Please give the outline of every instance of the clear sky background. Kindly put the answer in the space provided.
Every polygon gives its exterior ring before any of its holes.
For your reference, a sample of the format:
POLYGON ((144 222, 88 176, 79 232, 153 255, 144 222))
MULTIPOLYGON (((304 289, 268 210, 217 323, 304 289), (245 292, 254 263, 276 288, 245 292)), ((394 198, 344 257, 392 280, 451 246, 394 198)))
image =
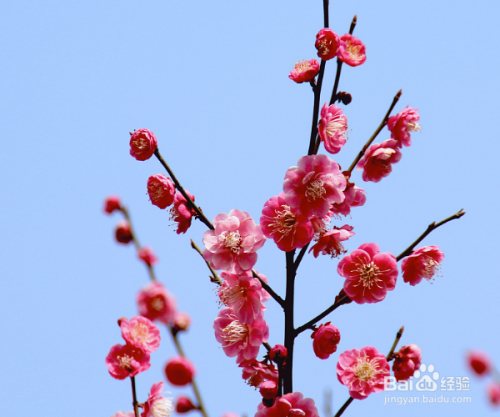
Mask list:
MULTIPOLYGON (((209 218, 237 207, 259 219, 264 202, 281 191, 285 171, 307 152, 313 97, 309 85, 295 85, 287 76, 297 60, 315 58, 314 37, 323 24, 322 1, 129 1, 2 1, 1 49, 2 53, 0 116, 4 130, 0 166, 2 182, 0 292, 2 376, 0 394, 3 415, 104 416, 131 409, 130 383, 111 379, 103 362, 111 346, 122 341, 116 319, 136 315, 135 294, 149 279, 132 246, 116 245, 112 234, 119 216, 106 217, 101 210, 104 197, 118 193, 131 211, 140 242, 153 247, 159 258, 158 277, 178 299, 179 308, 192 316, 193 326, 181 341, 199 371, 197 377, 210 417, 229 411, 253 416, 260 400, 260 394, 244 384, 234 359, 225 357, 211 329, 219 308, 203 260, 189 247, 190 238, 200 245, 205 228, 197 221, 186 235, 177 236, 167 213, 150 204, 146 192, 147 177, 164 171, 155 159, 140 163, 128 155, 129 130, 147 128, 156 133, 162 154, 209 218)), ((367 191, 367 203, 346 220, 357 234, 345 245, 350 251, 367 242, 377 242, 382 250, 399 254, 422 233, 430 222, 443 220, 463 207, 467 214, 432 233, 422 245, 438 245, 445 252, 441 278, 412 287, 399 280, 396 288, 381 304, 344 306, 328 317, 342 332, 338 352, 323 362, 314 356, 308 331, 297 340, 294 388, 315 399, 322 414, 325 390, 332 389, 334 412, 348 399, 348 389, 338 383, 335 369, 338 355, 348 349, 372 346, 387 353, 401 324, 406 328, 401 345, 416 343, 422 348, 424 364, 433 364, 442 377, 471 377, 470 404, 384 405, 384 393, 354 402, 344 415, 478 415, 491 413, 484 390, 485 382, 471 376, 463 360, 468 348, 484 349, 500 364, 498 245, 498 188, 499 6, 497 1, 360 1, 330 2, 330 27, 342 36, 356 13, 359 21, 354 33, 366 44, 368 61, 357 69, 344 66, 339 89, 352 93, 353 101, 345 110, 351 132, 345 148, 333 158, 346 168, 379 124, 397 90, 404 90, 395 112, 408 105, 419 109, 422 127, 389 177, 376 184, 363 182, 358 171, 352 179, 367 191)), ((306 257, 297 276, 296 325, 301 325, 330 305, 344 282, 336 273, 337 259, 306 257)), ((260 252, 256 268, 268 276, 272 288, 285 295, 285 255, 269 240, 260 252)), ((139 399, 144 402, 152 382, 164 380, 163 365, 175 352, 166 332, 161 347, 152 356, 152 368, 137 377, 139 399)), ((265 316, 271 327, 270 344, 283 343, 283 314, 271 299, 265 316)), ((327 63, 322 103, 329 98, 337 65, 327 63)), ((191 391, 169 388, 175 395, 191 391)), ((387 129, 377 139, 389 139, 387 129)), ((464 395, 437 391, 437 395, 464 395)))

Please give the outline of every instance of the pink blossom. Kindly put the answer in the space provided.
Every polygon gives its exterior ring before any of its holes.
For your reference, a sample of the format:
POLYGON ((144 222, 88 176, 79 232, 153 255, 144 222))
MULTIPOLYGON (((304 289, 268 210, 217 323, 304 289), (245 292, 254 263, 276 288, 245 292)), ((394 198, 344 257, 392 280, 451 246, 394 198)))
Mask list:
POLYGON ((328 212, 331 204, 343 202, 345 197, 342 191, 346 188, 346 180, 344 176, 340 171, 338 164, 325 155, 308 155, 299 159, 298 166, 289 168, 286 173, 283 187, 286 202, 290 207, 295 208, 303 215, 307 217, 314 215, 320 218, 324 217, 328 212))
POLYGON ((319 136, 324 143, 325 148, 329 153, 334 154, 338 153, 345 144, 347 139, 347 119, 340 108, 334 104, 329 106, 325 103, 321 111, 321 116, 318 127, 319 136))
POLYGON ((119 411, 114 415, 110 417, 135 417, 135 415, 134 411, 127 412, 119 411))
POLYGON ((145 262, 147 266, 152 266, 158 263, 158 259, 153 252, 152 248, 148 247, 143 247, 138 250, 137 254, 138 258, 145 262))
POLYGON ((139 314, 153 321, 158 320, 164 323, 168 324, 175 319, 176 311, 176 300, 160 282, 154 282, 144 286, 137 295, 137 299, 139 314))
POLYGON ((103 209, 105 213, 110 214, 114 212, 116 210, 120 210, 121 208, 121 204, 120 197, 115 195, 111 195, 106 198, 104 203, 104 207, 103 209))
POLYGON ((277 383, 279 378, 279 374, 277 369, 271 364, 265 364, 254 359, 252 360, 248 360, 242 361, 239 365, 239 367, 243 368, 242 374, 242 378, 247 381, 248 385, 259 388, 262 382, 266 380, 270 380, 277 383))
POLYGON ((367 398, 371 393, 384 391, 384 377, 390 377, 390 367, 384 355, 379 352, 373 347, 365 347, 360 350, 354 349, 346 351, 339 356, 337 367, 337 375, 340 382, 348 387, 350 396, 360 400, 367 398))
POLYGON ((309 82, 309 81, 313 80, 318 73, 320 68, 319 61, 312 59, 308 61, 306 60, 302 60, 296 63, 293 70, 290 73, 289 78, 297 83, 309 82))
POLYGON ((352 183, 348 183, 348 185, 344 193, 346 197, 343 203, 337 204, 332 204, 330 211, 336 215, 340 218, 340 214, 345 216, 350 215, 351 207, 356 207, 365 205, 366 199, 366 195, 364 189, 360 188, 356 186, 352 183))
POLYGON ((150 393, 147 400, 144 404, 144 408, 141 417, 169 417, 172 413, 174 408, 173 403, 171 398, 166 398, 161 395, 164 385, 163 381, 158 383, 154 383, 151 388, 150 393))
POLYGON ((397 381, 405 381, 414 375, 415 371, 419 369, 421 362, 421 350, 416 344, 412 344, 407 346, 403 346, 395 355, 392 370, 393 368, 394 375, 397 381))
POLYGON ((148 195, 153 205, 155 205, 161 209, 164 209, 169 206, 174 202, 175 190, 175 186, 172 180, 164 175, 160 174, 150 176, 147 182, 148 195))
POLYGON ((190 326, 191 322, 191 318, 190 317, 187 313, 181 312, 176 314, 172 325, 173 330, 177 332, 182 331, 187 331, 190 326))
MULTIPOLYGON (((175 221, 178 225, 176 232, 178 234, 182 233, 186 233, 187 229, 191 226, 192 217, 196 215, 196 211, 192 208, 189 208, 189 205, 185 197, 178 190, 174 197, 174 206, 170 210, 171 219, 175 221)), ((185 190, 186 193, 194 203, 195 198, 189 191, 185 190)))
POLYGON ((159 346, 161 338, 159 329, 148 318, 141 316, 135 316, 130 319, 130 321, 125 318, 120 319, 119 323, 121 328, 122 336, 127 343, 137 348, 141 349, 147 353, 151 353, 157 350, 159 346))
POLYGON ((130 243, 133 239, 133 237, 131 229, 129 222, 128 222, 124 220, 118 222, 116 227, 115 230, 115 237, 117 242, 121 243, 126 244, 130 243))
POLYGON ((222 348, 228 357, 237 357, 236 362, 240 363, 244 360, 249 360, 256 359, 260 346, 263 342, 267 342, 269 335, 268 325, 263 319, 257 320, 250 324, 241 323, 236 317, 231 308, 228 307, 221 310, 214 323, 215 336, 218 342, 222 344, 222 348))
POLYGON ((286 364, 286 360, 288 353, 287 349, 284 345, 276 344, 269 352, 269 358, 274 362, 278 364, 282 362, 286 364))
POLYGON ((122 380, 128 377, 132 377, 150 368, 150 355, 142 350, 134 347, 128 344, 124 345, 118 344, 112 347, 105 361, 110 375, 116 379, 122 380))
POLYGON ((144 161, 148 159, 153 155, 157 148, 157 140, 155 134, 147 129, 139 129, 131 133, 130 144, 130 155, 136 159, 140 161, 144 161))
POLYGON ((183 386, 191 383, 196 373, 196 370, 192 362, 188 359, 184 357, 180 356, 176 356, 168 360, 165 367, 165 371, 168 381, 174 385, 179 386, 183 386))
POLYGON ((341 37, 341 41, 343 41, 339 46, 338 55, 339 59, 345 63, 353 67, 363 64, 366 60, 366 49, 364 44, 357 38, 349 34, 346 34, 341 37))
POLYGON ((438 246, 425 246, 416 250, 410 255, 402 260, 401 266, 403 275, 404 282, 410 283, 410 285, 414 286, 422 281, 423 277, 429 281, 431 281, 436 272, 440 270, 440 264, 444 259, 444 255, 438 246))
POLYGON ((475 373, 480 376, 486 375, 490 373, 492 368, 492 363, 490 358, 487 353, 480 350, 472 350, 468 352, 467 357, 468 364, 475 373))
POLYGON ((398 147, 407 146, 411 146, 411 139, 410 132, 417 132, 421 130, 421 126, 418 122, 420 118, 418 113, 418 109, 413 109, 408 106, 395 116, 391 116, 388 120, 387 125, 389 131, 391 131, 391 138, 396 140, 398 143, 398 147))
POLYGON ((359 161, 356 168, 358 170, 363 169, 362 177, 364 181, 378 182, 383 178, 388 176, 392 170, 392 164, 397 163, 401 159, 402 155, 398 148, 398 143, 394 140, 387 140, 379 144, 372 144, 367 150, 364 155, 359 161))
POLYGON ((332 258, 337 257, 347 252, 341 242, 346 240, 355 234, 352 226, 345 225, 340 228, 336 227, 329 230, 323 229, 315 239, 316 243, 308 252, 314 251, 313 252, 314 257, 317 258, 320 253, 324 255, 331 255, 332 258))
POLYGON ((279 195, 271 198, 265 203, 260 220, 261 227, 265 237, 272 238, 277 245, 279 249, 288 252, 294 249, 303 247, 309 243, 313 236, 313 231, 311 223, 308 217, 304 216, 296 209, 290 207, 286 202, 284 193, 280 193, 279 195))
POLYGON ((295 392, 294 393, 290 393, 277 398, 273 406, 268 408, 261 402, 258 407, 258 410, 254 417, 320 417, 313 399, 307 398, 303 398, 303 395, 299 392, 295 392))
POLYGON ((388 291, 394 290, 398 274, 397 263, 395 256, 387 252, 381 253, 378 245, 374 243, 367 243, 360 246, 360 247, 344 257, 338 264, 337 271, 342 277, 346 278, 343 289, 349 298, 359 304, 380 302, 384 299, 388 291))
POLYGON ((490 401, 492 405, 496 406, 500 405, 500 383, 496 381, 491 381, 487 386, 487 393, 490 401))
POLYGON ((177 400, 176 407, 176 412, 181 414, 186 413, 197 408, 188 397, 184 396, 179 396, 177 400))
POLYGON ((251 272, 247 271, 239 274, 233 274, 226 271, 222 271, 221 276, 224 280, 223 284, 219 287, 218 294, 221 301, 226 306, 231 307, 235 315, 240 322, 247 324, 251 323, 257 319, 263 319, 265 307, 262 302, 262 286, 259 280, 253 277, 251 272))
POLYGON ((338 35, 334 33, 331 29, 326 28, 320 30, 316 36, 315 46, 318 51, 318 55, 321 59, 326 61, 331 59, 337 56, 338 50, 341 43, 342 42, 338 35))
POLYGON ((331 354, 335 352, 340 341, 341 336, 339 331, 337 327, 327 322, 326 324, 322 324, 312 333, 311 337, 313 340, 313 346, 314 352, 317 357, 321 359, 328 359, 331 354))
POLYGON ((260 384, 259 391, 263 397, 263 398, 268 399, 273 399, 277 396, 278 392, 278 386, 277 382, 269 380, 265 381, 264 381, 260 384))
POLYGON ((216 216, 213 221, 215 229, 206 231, 203 238, 203 242, 205 246, 203 253, 205 260, 209 261, 214 269, 222 269, 238 273, 252 269, 257 260, 257 255, 256 251, 262 247, 265 242, 265 238, 259 225, 256 225, 248 213, 240 210, 231 210, 229 214, 223 213, 216 216))

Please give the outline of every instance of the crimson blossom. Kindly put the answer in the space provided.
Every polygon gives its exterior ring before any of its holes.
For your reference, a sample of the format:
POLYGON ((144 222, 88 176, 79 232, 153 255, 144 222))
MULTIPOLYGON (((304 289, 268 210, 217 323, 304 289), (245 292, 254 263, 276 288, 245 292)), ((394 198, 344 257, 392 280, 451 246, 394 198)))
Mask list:
MULTIPOLYGON (((192 208, 189 208, 188 203, 185 197, 178 190, 174 197, 174 206, 170 210, 170 218, 176 222, 177 224, 176 234, 185 233, 190 226, 192 221, 192 217, 196 215, 196 211, 192 208)), ((189 191, 185 190, 185 192, 194 203, 195 198, 189 191)))
POLYGON ((318 132, 322 142, 324 143, 325 148, 329 153, 334 154, 338 153, 345 144, 347 139, 347 118, 343 113, 341 108, 333 104, 329 106, 325 103, 321 111, 321 117, 318 126, 318 132))
POLYGON ((267 407, 261 402, 258 407, 258 410, 254 417, 320 417, 313 399, 308 398, 304 398, 300 392, 292 392, 294 393, 289 393, 277 398, 273 406, 271 407, 267 407))
POLYGON ((214 322, 215 337, 218 342, 222 344, 222 348, 228 357, 235 357, 238 364, 245 360, 249 360, 256 359, 262 342, 267 342, 269 335, 269 329, 267 323, 262 319, 256 320, 250 324, 241 323, 236 317, 231 308, 228 307, 221 310, 214 322))
POLYGON ((132 377, 146 370, 151 366, 150 361, 150 355, 141 349, 132 346, 128 344, 124 345, 116 344, 118 345, 113 346, 105 360, 109 372, 112 377, 116 379, 122 380, 128 377, 132 377))
POLYGON ((152 323, 148 318, 141 316, 135 316, 130 319, 130 321, 125 318, 121 318, 119 321, 120 329, 121 327, 122 336, 126 342, 132 346, 140 349, 147 353, 151 353, 157 350, 161 342, 160 332, 157 326, 152 323))
POLYGON ((112 196, 108 196, 105 200, 104 207, 103 209, 105 213, 110 214, 114 212, 116 210, 120 210, 121 208, 121 202, 120 197, 115 195, 110 195, 112 196))
POLYGON ((492 363, 490 358, 487 353, 480 350, 473 350, 468 352, 467 357, 468 363, 471 368, 477 375, 481 376, 486 375, 490 373, 492 368, 492 363))
POLYGON ((302 60, 296 63, 293 70, 290 73, 289 78, 297 83, 309 82, 315 78, 319 71, 320 66, 317 60, 313 59, 308 61, 306 60, 302 60))
POLYGON ((157 174, 149 177, 147 184, 147 188, 149 197, 153 205, 157 206, 161 209, 164 209, 169 206, 174 202, 175 190, 175 185, 171 179, 162 174, 157 174))
POLYGON ((270 380, 278 384, 279 375, 278 370, 271 364, 265 364, 254 359, 252 360, 248 360, 242 361, 239 365, 239 367, 243 368, 242 374, 242 378, 247 381, 248 385, 259 388, 262 383, 267 380, 270 380))
POLYGON ((379 352, 373 347, 365 347, 360 350, 356 349, 348 350, 340 355, 337 366, 337 375, 340 382, 348 387, 350 396, 355 399, 361 400, 367 398, 371 393, 384 391, 384 378, 390 376, 390 366, 384 355, 379 352))
POLYGON ((171 323, 175 319, 177 310, 176 305, 176 300, 160 282, 152 282, 141 289, 136 298, 140 315, 145 317, 153 321, 158 320, 166 324, 171 323))
POLYGON ((125 220, 120 220, 117 224, 115 231, 115 237, 117 242, 119 243, 126 244, 130 243, 133 239, 133 237, 131 229, 129 222, 125 220))
POLYGON ((326 324, 322 324, 310 335, 313 340, 313 349, 316 356, 321 359, 328 359, 330 355, 336 351, 341 338, 340 333, 337 327, 327 322, 326 324))
POLYGON ((138 258, 145 262, 147 266, 151 266, 155 265, 158 261, 158 259, 155 255, 151 247, 143 247, 138 250, 137 254, 138 258))
POLYGON ((491 381, 487 386, 487 393, 490 401, 492 405, 496 406, 500 405, 500 383, 496 381, 491 381))
POLYGON ((329 60, 337 56, 338 51, 341 41, 338 35, 334 33, 331 29, 326 28, 320 30, 316 36, 315 46, 318 51, 317 53, 320 58, 325 61, 329 60))
POLYGON ((330 210, 336 217, 340 218, 340 215, 346 216, 350 214, 351 210, 351 207, 356 207, 363 206, 366 201, 366 195, 364 189, 356 186, 352 183, 349 183, 344 191, 345 196, 345 200, 341 203, 337 204, 337 203, 331 205, 330 210))
POLYGON ((415 371, 419 369, 421 362, 421 350, 415 343, 410 345, 401 347, 395 355, 392 369, 395 377, 398 382, 405 381, 414 375, 415 371))
POLYGON ((346 279, 344 283, 344 290, 349 298, 359 304, 380 302, 386 297, 387 291, 392 291, 395 287, 398 274, 397 263, 395 256, 388 252, 380 253, 379 246, 375 243, 367 243, 360 246, 360 247, 344 257, 339 263, 337 267, 338 273, 346 279))
POLYGON ((139 129, 131 133, 130 144, 130 155, 136 159, 140 161, 144 161, 148 159, 153 155, 157 148, 157 139, 154 133, 146 129, 139 129))
POLYGON ((179 386, 183 386, 191 383, 196 373, 196 370, 193 363, 188 359, 184 357, 180 356, 176 356, 168 360, 165 367, 165 371, 168 381, 174 385, 179 386))
POLYGON ((309 243, 313 236, 314 232, 309 218, 301 214, 299 210, 291 207, 285 202, 285 193, 280 193, 278 196, 272 197, 265 203, 260 220, 260 224, 265 237, 273 239, 279 249, 288 252, 294 249, 303 247, 309 243))
POLYGON ((316 216, 320 218, 326 216, 330 209, 331 204, 343 202, 345 198, 343 191, 346 186, 346 181, 345 177, 340 170, 338 164, 325 155, 307 155, 299 159, 298 166, 291 167, 287 170, 283 187, 286 202, 290 207, 295 208, 303 215, 307 217, 316 216))
POLYGON ((189 397, 183 396, 179 396, 177 400, 176 408, 176 412, 181 414, 186 413, 192 410, 197 408, 192 402, 189 397))
POLYGON ((402 260, 401 266, 403 275, 404 282, 410 283, 410 285, 414 286, 421 282, 423 278, 424 278, 430 281, 440 267, 440 263, 444 260, 444 255, 438 246, 425 246, 416 250, 410 255, 402 260))
POLYGON ((387 124, 388 130, 391 131, 391 138, 396 140, 398 143, 398 147, 407 146, 407 147, 411 145, 411 137, 410 132, 417 132, 421 130, 421 126, 418 122, 420 118, 418 113, 418 109, 415 109, 407 107, 401 111, 397 115, 389 117, 387 124))
POLYGON ((174 409, 173 403, 171 398, 166 398, 161 395, 164 385, 163 381, 158 383, 154 383, 151 388, 150 393, 147 400, 144 404, 144 408, 141 417, 169 417, 172 413, 174 409))
POLYGON ((262 247, 266 240, 259 225, 255 223, 248 213, 240 210, 232 209, 229 214, 223 213, 216 216, 213 221, 215 229, 206 231, 203 237, 203 242, 205 246, 203 253, 205 260, 209 261, 214 269, 221 269, 238 273, 252 269, 257 261, 257 255, 256 251, 262 247))
POLYGON ((320 253, 324 255, 329 255, 333 258, 337 257, 346 252, 341 242, 346 240, 355 234, 352 226, 345 225, 339 228, 335 227, 329 230, 323 229, 315 239, 317 243, 309 249, 309 252, 313 251, 314 258, 317 258, 320 253))
POLYGON ((338 58, 345 63, 353 67, 363 64, 366 60, 366 49, 364 44, 359 39, 355 37, 350 34, 346 34, 341 37, 341 42, 339 46, 338 53, 338 58))
POLYGON ((388 176, 392 171, 392 164, 399 162, 402 157, 402 155, 398 148, 398 141, 390 139, 378 144, 372 144, 367 150, 364 155, 359 161, 356 168, 358 170, 363 170, 362 177, 364 181, 378 182, 383 178, 388 176))

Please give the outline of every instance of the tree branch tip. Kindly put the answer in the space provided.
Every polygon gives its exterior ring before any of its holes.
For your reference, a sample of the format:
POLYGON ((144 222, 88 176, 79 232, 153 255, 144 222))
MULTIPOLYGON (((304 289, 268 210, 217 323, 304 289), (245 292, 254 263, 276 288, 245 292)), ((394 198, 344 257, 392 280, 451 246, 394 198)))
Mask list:
POLYGON ((352 24, 356 24, 357 22, 357 15, 354 15, 352 22, 352 24))
POLYGON ((399 100, 400 96, 401 98, 402 93, 402 89, 400 89, 397 94, 396 93, 395 99, 399 100))
POLYGON ((401 337, 404 331, 404 326, 402 326, 398 332, 397 335, 399 337, 401 337))
POLYGON ((460 209, 460 211, 456 213, 457 218, 460 218, 467 213, 464 211, 463 210, 463 209, 464 208, 460 209))

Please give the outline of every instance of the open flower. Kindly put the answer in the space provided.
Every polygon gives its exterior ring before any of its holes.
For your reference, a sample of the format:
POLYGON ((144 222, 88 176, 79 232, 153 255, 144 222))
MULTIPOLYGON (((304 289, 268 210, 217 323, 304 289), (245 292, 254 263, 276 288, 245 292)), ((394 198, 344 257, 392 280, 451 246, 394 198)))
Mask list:
POLYGON ((309 81, 313 80, 318 73, 320 68, 318 61, 314 59, 308 60, 302 60, 296 63, 293 70, 290 73, 289 78, 297 83, 309 82, 309 81))
POLYGON ((324 217, 329 211, 331 204, 343 202, 345 197, 343 191, 346 186, 346 180, 344 176, 341 172, 337 163, 325 155, 307 155, 299 159, 298 166, 291 167, 287 170, 283 187, 286 202, 290 207, 297 208, 302 215, 308 217, 314 215, 320 218, 324 217))
POLYGON ((215 336, 218 342, 222 344, 222 348, 228 357, 237 357, 236 362, 240 363, 244 360, 249 360, 256 359, 262 342, 267 342, 269 335, 268 325, 263 319, 257 320, 250 324, 241 323, 236 317, 231 308, 228 307, 221 310, 217 318, 215 319, 213 327, 215 331, 215 336))
POLYGON ((390 367, 384 355, 379 352, 373 347, 366 347, 360 350, 356 349, 348 350, 340 355, 337 366, 337 375, 340 382, 348 387, 350 396, 360 400, 367 398, 371 393, 384 391, 384 377, 390 377, 390 367))
POLYGON ((419 369, 421 362, 421 350, 415 343, 410 345, 401 347, 399 351, 395 354, 393 366, 392 368, 396 379, 398 382, 407 380, 414 375, 415 371, 419 369))
POLYGON ((131 133, 130 144, 130 155, 136 159, 140 161, 144 161, 148 159, 153 155, 157 148, 157 140, 155 134, 147 129, 139 129, 131 133))
POLYGON ((401 152, 399 150, 397 141, 390 139, 378 144, 372 144, 367 150, 364 155, 359 161, 356 167, 357 170, 363 170, 362 177, 364 181, 378 182, 383 178, 388 176, 392 171, 392 164, 399 162, 402 156, 401 152))
POLYGON ((164 209, 169 206, 174 202, 175 190, 175 185, 171 179, 162 174, 157 174, 149 177, 147 184, 147 188, 149 197, 153 205, 155 205, 161 209, 164 209))
MULTIPOLYGON (((177 234, 186 233, 192 222, 192 217, 196 215, 196 211, 192 208, 189 208, 189 205, 185 197, 178 190, 174 197, 174 206, 170 210, 170 218, 175 221, 178 225, 176 231, 177 234)), ((189 191, 185 190, 186 193, 194 203, 195 198, 189 191)))
POLYGON ((167 324, 172 322, 175 318, 177 310, 176 307, 176 300, 160 282, 152 282, 141 289, 141 290, 137 295, 137 299, 139 314, 153 321, 158 320, 167 324))
POLYGON ((295 392, 293 393, 289 393, 277 398, 273 406, 268 408, 261 402, 258 407, 258 410, 254 417, 320 417, 313 399, 308 398, 304 398, 300 392, 295 392))
POLYGON ((256 251, 262 247, 266 240, 259 225, 256 225, 248 213, 240 210, 231 210, 229 214, 223 213, 216 216, 213 221, 215 229, 206 231, 203 238, 203 242, 205 246, 203 253, 205 260, 209 261, 214 269, 222 269, 238 273, 252 269, 257 261, 257 255, 256 251))
POLYGON ((149 396, 147 400, 144 404, 144 408, 141 417, 169 417, 172 413, 174 408, 172 398, 166 398, 161 395, 164 385, 163 381, 152 385, 149 396))
POLYGON ((346 240, 355 234, 352 226, 345 225, 340 228, 336 227, 329 230, 323 229, 315 239, 317 243, 309 249, 309 252, 313 251, 314 258, 317 258, 320 253, 324 255, 331 255, 332 259, 346 253, 346 251, 341 242, 346 240))
POLYGON ((321 59, 326 61, 331 59, 337 56, 338 51, 341 41, 338 35, 334 33, 331 29, 326 28, 320 30, 316 36, 315 46, 318 51, 317 54, 321 59))
POLYGON ((380 302, 384 299, 388 291, 392 291, 395 287, 398 274, 397 263, 395 256, 387 252, 381 253, 378 245, 374 243, 366 243, 343 258, 339 263, 337 269, 338 273, 346 279, 344 283, 344 290, 349 298, 359 304, 380 302))
POLYGON ((146 371, 151 366, 150 361, 150 355, 141 349, 132 346, 128 344, 124 345, 118 344, 112 347, 105 361, 110 375, 116 379, 122 380, 126 378, 135 376, 141 372, 146 371))
POLYGON ((399 147, 411 145, 411 137, 410 132, 417 132, 421 130, 421 126, 418 122, 420 118, 418 113, 418 109, 413 109, 408 106, 396 115, 389 118, 387 125, 389 131, 391 131, 391 138, 397 141, 399 147))
POLYGON ((158 349, 161 340, 159 328, 151 322, 149 319, 141 316, 135 316, 130 319, 130 321, 125 318, 120 319, 119 323, 121 328, 122 336, 127 343, 148 353, 152 353, 158 349))
POLYGON ((346 34, 341 37, 341 42, 339 46, 338 53, 338 58, 345 63, 353 67, 363 64, 366 60, 366 49, 364 44, 357 38, 349 34, 346 34))
POLYGON ((440 268, 440 264, 444 259, 444 255, 438 246, 425 246, 416 250, 410 255, 404 258, 401 265, 404 282, 410 283, 410 285, 414 286, 422 281, 425 277, 429 282, 440 268))
POLYGON ((347 118, 343 113, 341 108, 333 104, 329 106, 325 103, 321 111, 321 117, 318 126, 318 130, 321 140, 324 144, 325 148, 329 153, 334 154, 338 153, 345 144, 347 139, 347 118))
POLYGON ((299 210, 291 207, 285 202, 285 193, 280 193, 279 195, 271 198, 265 203, 260 220, 260 224, 264 235, 268 238, 272 238, 280 250, 287 252, 297 248, 302 248, 310 242, 314 234, 312 226, 309 218, 301 214, 299 210))
POLYGON ((239 365, 240 368, 243 368, 242 374, 242 378, 246 380, 249 385, 254 387, 259 388, 263 381, 270 380, 278 383, 279 375, 278 370, 271 364, 265 364, 254 359, 252 360, 248 360, 242 361, 239 365))

